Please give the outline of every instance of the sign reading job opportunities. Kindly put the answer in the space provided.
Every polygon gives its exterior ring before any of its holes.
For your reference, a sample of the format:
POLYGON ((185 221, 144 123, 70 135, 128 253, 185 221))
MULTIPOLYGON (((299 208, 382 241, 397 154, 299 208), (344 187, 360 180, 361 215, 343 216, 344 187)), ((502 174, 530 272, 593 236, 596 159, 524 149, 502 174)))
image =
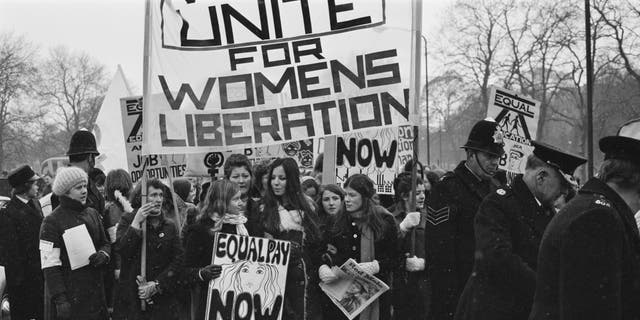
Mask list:
MULTIPOLYGON (((142 152, 143 140, 147 138, 143 136, 143 106, 142 97, 138 96, 136 97, 124 98, 120 99, 126 152, 129 172, 133 183, 139 182, 143 175, 143 168, 146 168, 149 178, 155 178, 163 180, 169 179, 169 174, 173 178, 184 176, 186 168, 186 160, 184 154, 176 154, 164 155, 167 157, 166 166, 161 160, 161 156, 155 154, 143 156, 142 152)), ((108 137, 114 139, 118 137, 108 137)))
POLYGON ((524 173, 526 164, 526 159, 533 151, 531 140, 535 141, 539 118, 540 102, 531 98, 520 95, 515 92, 500 88, 492 87, 488 109, 488 117, 494 118, 502 135, 505 153, 498 164, 500 168, 513 173, 524 173))
POLYGON ((148 90, 145 95, 150 101, 144 111, 145 128, 149 128, 147 136, 148 153, 169 154, 233 150, 377 128, 410 124, 415 117, 409 105, 411 46, 411 2, 402 0, 334 0, 300 1, 274 0, 152 0, 149 20, 149 53, 148 90))
POLYGON ((286 241, 222 233, 217 233, 214 245, 212 263, 222 267, 221 276, 209 282, 208 294, 205 319, 231 320, 236 319, 281 319, 283 310, 285 288, 290 249, 290 243, 286 241))

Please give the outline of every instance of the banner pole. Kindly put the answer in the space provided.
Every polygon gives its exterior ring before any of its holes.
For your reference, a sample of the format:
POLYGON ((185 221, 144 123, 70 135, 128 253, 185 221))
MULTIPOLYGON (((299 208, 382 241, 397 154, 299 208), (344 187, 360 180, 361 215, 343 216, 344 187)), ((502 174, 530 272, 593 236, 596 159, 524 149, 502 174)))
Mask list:
POLYGON ((180 217, 177 202, 177 196, 174 190, 172 173, 171 173, 169 164, 167 158, 166 160, 166 155, 161 155, 162 167, 164 169, 166 168, 168 174, 169 186, 173 203, 173 208, 175 216, 177 221, 176 221, 178 229, 178 233, 181 235, 183 225, 185 221, 182 220, 182 217, 180 217))
POLYGON ((336 184, 336 161, 337 137, 338 136, 334 135, 324 137, 323 165, 322 180, 322 184, 336 184))
MULTIPOLYGON (((410 91, 412 94, 411 100, 414 119, 420 115, 419 101, 420 101, 420 83, 421 79, 420 74, 421 51, 422 29, 422 0, 412 0, 412 36, 411 49, 412 53, 411 60, 410 91)), ((416 210, 417 167, 419 146, 418 133, 418 126, 414 124, 413 129, 413 162, 411 176, 411 189, 408 212, 412 212, 416 210)), ((410 255, 415 257, 415 227, 411 233, 411 242, 410 255)))
MULTIPOLYGON (((147 103, 149 101, 150 91, 150 85, 149 78, 150 72, 149 67, 150 45, 151 4, 151 0, 145 0, 145 15, 143 61, 143 103, 147 103)), ((146 268, 147 234, 147 223, 146 218, 142 224, 141 264, 140 275, 146 280, 146 268)), ((146 166, 143 166, 143 173, 141 191, 141 204, 144 205, 147 201, 147 181, 146 166)), ((143 142, 143 150, 142 154, 145 158, 149 153, 149 149, 146 142, 143 142)), ((146 302, 141 299, 141 310, 146 311, 146 302)), ((143 109, 143 122, 144 120, 144 107, 143 109)))

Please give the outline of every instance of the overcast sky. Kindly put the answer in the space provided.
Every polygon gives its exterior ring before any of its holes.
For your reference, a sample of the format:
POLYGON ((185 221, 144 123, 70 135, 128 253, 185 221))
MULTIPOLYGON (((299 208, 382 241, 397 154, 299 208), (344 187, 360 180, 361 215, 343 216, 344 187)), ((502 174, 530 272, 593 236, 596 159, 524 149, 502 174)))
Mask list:
MULTIPOLYGON (((144 23, 144 0, 0 0, 0 32, 11 31, 19 35, 23 35, 39 47, 41 55, 45 55, 50 48, 59 45, 64 45, 74 50, 84 51, 105 65, 111 75, 120 63, 133 91, 142 94, 142 67, 144 23)), ((442 11, 451 0, 423 0, 423 32, 428 38, 436 33, 441 21, 442 11)))

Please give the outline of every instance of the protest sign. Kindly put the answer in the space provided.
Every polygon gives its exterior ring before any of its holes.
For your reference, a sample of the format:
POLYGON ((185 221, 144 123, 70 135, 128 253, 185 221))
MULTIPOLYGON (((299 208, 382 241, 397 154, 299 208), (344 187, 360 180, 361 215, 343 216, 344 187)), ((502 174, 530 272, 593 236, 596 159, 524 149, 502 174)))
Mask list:
POLYGON ((337 270, 338 279, 328 284, 320 283, 320 287, 331 300, 344 314, 349 319, 355 318, 389 288, 383 281, 369 274, 360 268, 355 260, 349 259, 337 270))
POLYGON ((412 138, 413 134, 411 126, 402 126, 347 134, 337 137, 336 156, 336 182, 341 186, 352 174, 361 173, 367 175, 373 180, 377 194, 394 194, 393 183, 396 176, 402 171, 404 164, 411 160, 413 151, 412 138))
POLYGON ((284 297, 288 263, 291 244, 287 241, 221 233, 217 232, 212 255, 212 264, 222 265, 221 276, 209 282, 208 293, 205 319, 231 320, 236 319, 281 319, 283 310, 284 297))
POLYGON ((308 140, 293 141, 282 144, 252 148, 246 148, 232 151, 189 154, 187 156, 186 176, 209 176, 211 168, 219 176, 223 175, 223 168, 226 161, 231 154, 237 153, 246 155, 253 165, 263 161, 270 161, 276 158, 287 157, 293 158, 298 164, 300 170, 309 170, 313 169, 315 159, 314 148, 314 141, 310 139, 308 140))
POLYGON ((526 164, 526 159, 533 151, 531 144, 531 140, 535 140, 539 119, 540 101, 524 96, 512 91, 502 88, 492 87, 491 90, 487 116, 493 118, 498 124, 498 128, 502 133, 501 137, 504 143, 505 154, 501 158, 498 167, 512 173, 524 173, 526 164))
POLYGON ((412 44, 412 5, 411 1, 367 0, 353 0, 338 4, 334 1, 253 1, 231 0, 221 4, 213 0, 195 1, 152 0, 146 25, 147 57, 145 96, 152 108, 145 108, 146 153, 169 154, 216 152, 310 139, 317 137, 410 124, 417 118, 410 102, 412 44))
POLYGON ((53 157, 45 160, 41 163, 41 172, 42 176, 47 175, 54 178, 58 168, 67 166, 68 164, 68 157, 53 157))
POLYGON ((164 166, 159 155, 151 154, 144 157, 142 153, 143 137, 143 106, 142 97, 138 96, 137 97, 121 98, 121 103, 122 121, 129 173, 134 184, 138 182, 143 177, 143 173, 142 169, 145 167, 149 178, 155 178, 163 180, 168 180, 170 174, 172 178, 184 176, 186 168, 186 159, 184 154, 176 154, 164 155, 167 161, 164 166))

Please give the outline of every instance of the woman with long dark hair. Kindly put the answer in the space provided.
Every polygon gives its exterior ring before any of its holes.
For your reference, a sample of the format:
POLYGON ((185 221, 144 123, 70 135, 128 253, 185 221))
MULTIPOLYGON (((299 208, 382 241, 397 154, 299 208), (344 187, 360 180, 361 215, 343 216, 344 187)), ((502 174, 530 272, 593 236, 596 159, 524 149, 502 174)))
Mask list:
MULTIPOLYGON (((334 265, 339 266, 351 258, 358 262, 360 267, 370 274, 374 275, 390 285, 392 271, 397 267, 400 257, 397 251, 397 229, 392 215, 382 207, 374 204, 372 198, 374 194, 373 182, 366 176, 362 174, 355 174, 347 179, 344 185, 345 196, 344 203, 344 210, 337 215, 335 224, 330 233, 328 243, 335 249, 328 252, 334 265)), ((390 300, 386 292, 360 314, 359 319, 391 319, 390 300)), ((329 282, 335 280, 336 276, 326 264, 319 269, 319 275, 322 282, 329 282)), ((344 315, 336 314, 330 318, 345 319, 344 315)))
POLYGON ((243 235, 250 235, 245 226, 247 219, 241 212, 241 191, 237 184, 226 180, 219 180, 213 182, 204 201, 202 209, 195 223, 187 228, 184 235, 185 255, 185 284, 191 288, 191 319, 203 319, 205 315, 205 310, 207 298, 207 284, 212 280, 220 276, 221 266, 211 264, 215 237, 218 232, 243 235))
POLYGON ((277 158, 271 165, 269 175, 270 179, 265 195, 260 218, 266 236, 291 242, 291 250, 287 276, 283 319, 316 319, 321 317, 318 282, 316 269, 319 265, 320 251, 322 239, 313 202, 303 194, 300 183, 299 170, 297 163, 291 158, 277 158))
POLYGON ((159 180, 154 179, 147 181, 147 202, 142 206, 142 183, 138 184, 131 195, 131 205, 126 204, 122 207, 131 207, 136 209, 124 214, 118 224, 117 232, 116 251, 121 256, 122 270, 118 285, 119 295, 115 303, 113 319, 161 319, 174 320, 179 319, 180 308, 175 294, 179 283, 179 271, 182 267, 183 251, 178 230, 177 223, 169 217, 174 211, 170 189, 159 180), (146 220, 146 277, 140 276, 142 234, 142 229, 146 220), (141 310, 141 300, 146 302, 146 311, 141 310))

